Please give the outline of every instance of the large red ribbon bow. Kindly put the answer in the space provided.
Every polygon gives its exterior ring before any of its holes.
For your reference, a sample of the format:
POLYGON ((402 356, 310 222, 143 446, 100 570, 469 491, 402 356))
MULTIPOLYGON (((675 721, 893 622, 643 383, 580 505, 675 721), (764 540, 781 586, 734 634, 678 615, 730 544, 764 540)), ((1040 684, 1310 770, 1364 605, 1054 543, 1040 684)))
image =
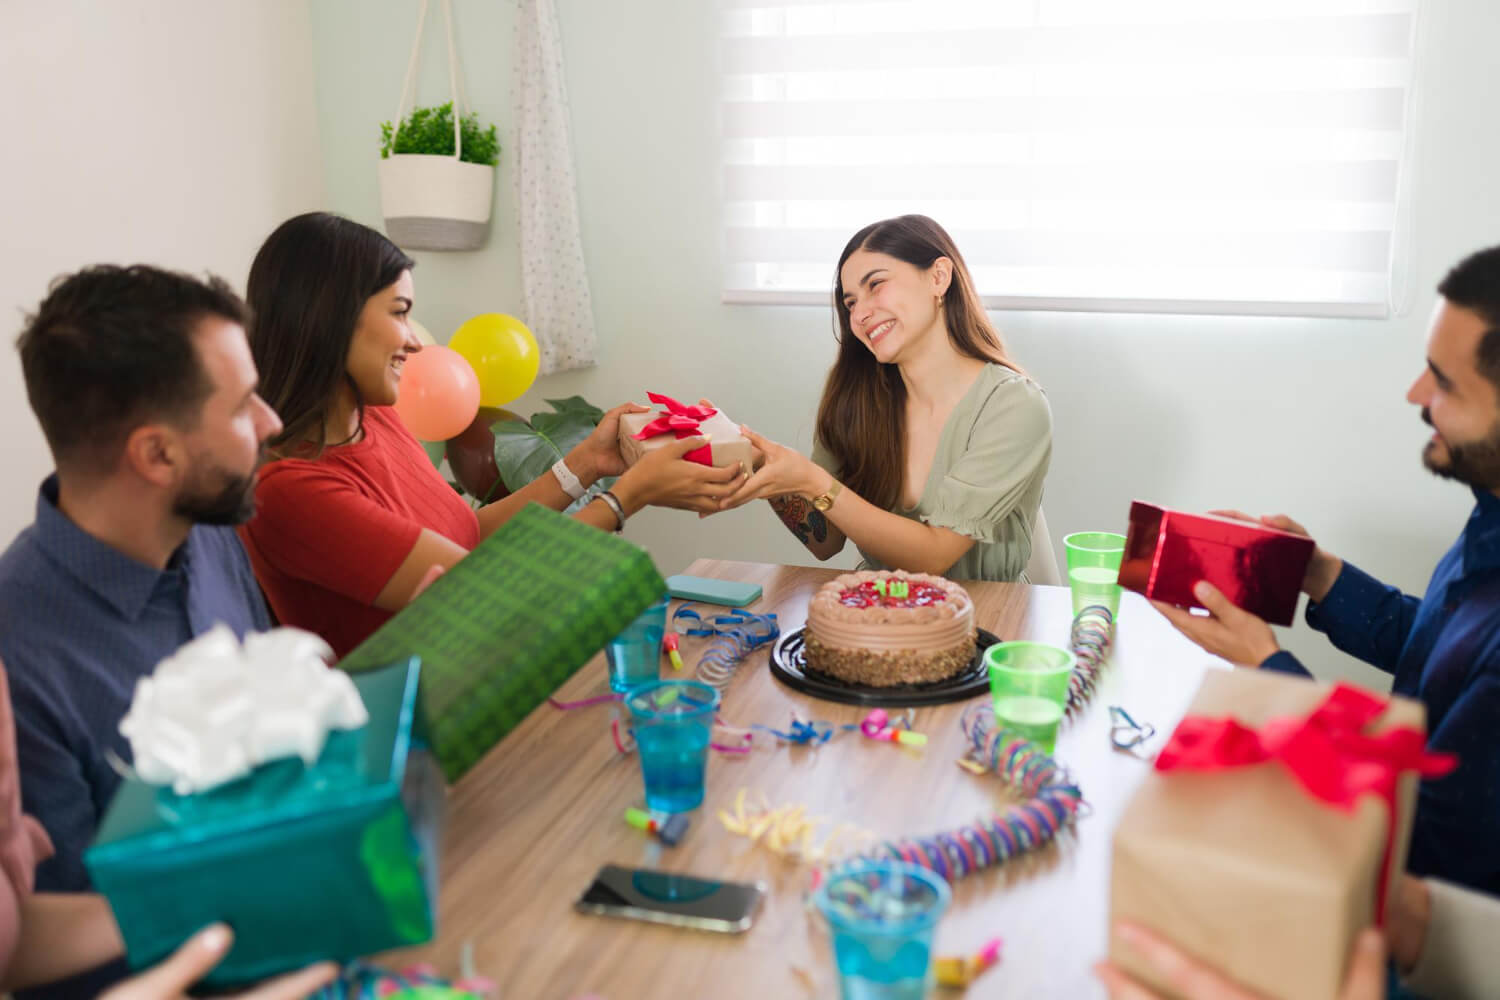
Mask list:
MULTIPOLYGON (((699 435, 701 421, 710 418, 718 412, 715 408, 702 405, 686 406, 669 396, 648 392, 648 398, 666 410, 632 436, 636 439, 644 440, 671 432, 678 440, 699 435)), ((712 445, 708 444, 688 452, 684 457, 688 460, 712 467, 712 445)))
POLYGON ((1281 762, 1312 797, 1346 812, 1352 811, 1361 797, 1374 793, 1386 806, 1388 819, 1386 844, 1377 891, 1377 921, 1383 924, 1386 886, 1394 848, 1397 786, 1401 773, 1412 771, 1427 779, 1451 773, 1459 761, 1454 754, 1426 752, 1424 733, 1414 728, 1389 728, 1375 735, 1364 735, 1365 728, 1385 711, 1390 700, 1341 683, 1307 717, 1276 717, 1255 730, 1231 718, 1185 717, 1155 761, 1156 771, 1182 770, 1217 771, 1275 761, 1281 762))

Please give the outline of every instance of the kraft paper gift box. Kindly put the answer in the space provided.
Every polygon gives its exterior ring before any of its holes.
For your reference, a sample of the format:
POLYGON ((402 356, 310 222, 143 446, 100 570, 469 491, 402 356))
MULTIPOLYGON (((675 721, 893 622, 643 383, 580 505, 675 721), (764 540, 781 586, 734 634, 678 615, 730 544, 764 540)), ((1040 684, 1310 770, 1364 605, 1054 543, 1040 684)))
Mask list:
POLYGON ((666 585, 646 551, 622 538, 535 504, 529 504, 445 573, 336 666, 356 674, 411 655, 422 660, 420 708, 425 735, 448 780, 453 783, 643 611, 666 594, 666 585))
MULTIPOLYGON (((1357 932, 1376 923, 1381 882, 1389 899, 1404 867, 1419 773, 1433 777, 1451 768, 1452 758, 1424 753, 1425 710, 1420 702, 1250 670, 1210 670, 1183 721, 1124 810, 1113 837, 1110 923, 1125 919, 1154 931, 1256 993, 1291 1000, 1334 1000, 1340 989, 1357 932), (1391 795, 1396 813, 1392 818, 1383 794, 1391 795)), ((1110 959, 1166 996, 1176 997, 1111 929, 1110 959)))
POLYGON ((414 658, 354 679, 370 718, 360 729, 330 733, 321 754, 310 767, 297 757, 265 763, 238 781, 195 795, 183 795, 127 777, 110 806, 85 860, 95 888, 107 897, 123 936, 130 965, 137 969, 159 962, 205 925, 222 920, 235 929, 233 948, 203 981, 212 987, 239 984, 326 959, 342 960, 430 940, 435 930, 443 786, 433 760, 412 744, 420 665, 414 658))
POLYGON ((663 408, 655 413, 622 414, 620 418, 620 452, 627 466, 633 465, 647 452, 686 437, 701 436, 708 438, 708 446, 689 452, 685 457, 700 464, 718 467, 739 463, 747 475, 754 470, 753 446, 741 433, 738 425, 717 409, 701 405, 685 406, 673 398, 648 392, 648 398, 663 408))
POLYGON ((1189 514, 1138 501, 1132 503, 1128 536, 1118 578, 1119 585, 1155 600, 1186 607, 1201 607, 1191 591, 1200 580, 1208 581, 1239 607, 1275 625, 1292 625, 1302 582, 1316 544, 1311 539, 1249 523, 1207 515, 1189 514))

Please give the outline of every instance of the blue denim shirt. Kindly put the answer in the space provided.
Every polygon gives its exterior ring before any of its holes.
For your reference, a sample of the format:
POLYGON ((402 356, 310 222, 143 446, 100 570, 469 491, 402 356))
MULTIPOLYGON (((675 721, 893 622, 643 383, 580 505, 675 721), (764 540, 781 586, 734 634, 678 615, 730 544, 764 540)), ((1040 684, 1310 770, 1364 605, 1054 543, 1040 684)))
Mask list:
POLYGON ((90 885, 81 860, 121 779, 105 758, 107 750, 130 762, 130 748, 118 729, 139 679, 185 642, 222 621, 238 634, 270 627, 266 607, 234 528, 196 525, 164 571, 142 564, 86 533, 57 509, 57 479, 52 475, 41 486, 34 523, 20 533, 0 559, 0 655, 7 669, 15 717, 23 810, 39 819, 50 835, 57 853, 37 869, 37 888, 42 891, 81 891, 90 885))
MULTIPOLYGON (((1423 599, 1406 595, 1347 563, 1323 601, 1308 604, 1308 625, 1326 633, 1337 648, 1394 675, 1393 693, 1420 700, 1426 706, 1430 747, 1459 755, 1460 764, 1450 776, 1422 782, 1407 867, 1413 874, 1434 876, 1492 894, 1500 894, 1500 497, 1475 489, 1477 503, 1461 535, 1436 568, 1423 599)), ((1309 672, 1287 651, 1270 656, 1261 667, 1305 675, 1309 672)))

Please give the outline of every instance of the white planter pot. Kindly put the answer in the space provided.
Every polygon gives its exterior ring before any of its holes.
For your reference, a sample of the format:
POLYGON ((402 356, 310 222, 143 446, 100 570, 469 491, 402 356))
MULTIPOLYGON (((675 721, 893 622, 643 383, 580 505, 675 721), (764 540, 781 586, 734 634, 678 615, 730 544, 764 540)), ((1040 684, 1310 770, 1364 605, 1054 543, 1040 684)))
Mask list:
POLYGON ((473 250, 482 246, 487 236, 492 207, 495 167, 461 161, 449 155, 400 154, 381 159, 379 169, 382 210, 389 238, 405 250, 473 250))

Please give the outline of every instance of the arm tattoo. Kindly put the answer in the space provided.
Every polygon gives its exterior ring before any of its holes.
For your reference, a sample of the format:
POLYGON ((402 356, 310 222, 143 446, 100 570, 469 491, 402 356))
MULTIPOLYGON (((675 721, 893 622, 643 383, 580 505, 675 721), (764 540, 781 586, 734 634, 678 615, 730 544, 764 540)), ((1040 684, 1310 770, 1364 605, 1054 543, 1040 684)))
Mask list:
POLYGON ((810 539, 820 543, 828 538, 828 528, 825 516, 819 511, 805 498, 799 495, 790 494, 769 498, 769 503, 786 526, 804 545, 809 544, 810 539))

